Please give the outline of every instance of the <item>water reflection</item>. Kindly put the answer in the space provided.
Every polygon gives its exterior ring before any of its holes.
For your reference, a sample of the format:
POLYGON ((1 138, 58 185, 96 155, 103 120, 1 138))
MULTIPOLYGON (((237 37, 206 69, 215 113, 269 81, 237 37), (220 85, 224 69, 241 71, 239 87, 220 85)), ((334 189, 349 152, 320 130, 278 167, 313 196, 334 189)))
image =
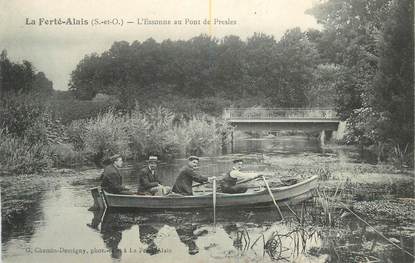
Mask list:
MULTIPOLYGON (((149 255, 155 255, 163 252, 167 248, 160 246, 161 240, 165 238, 171 248, 179 248, 178 242, 185 246, 188 255, 193 255, 210 253, 220 250, 216 257, 224 257, 229 253, 243 252, 239 256, 252 253, 273 260, 292 257, 293 252, 299 244, 303 244, 301 252, 305 250, 306 239, 310 239, 312 235, 297 234, 300 230, 304 232, 303 228, 293 229, 289 224, 276 221, 275 213, 270 213, 269 208, 252 211, 242 211, 238 210, 222 211, 217 219, 218 223, 217 227, 212 227, 212 211, 184 212, 166 213, 160 212, 136 213, 126 213, 108 212, 102 218, 103 212, 94 211, 92 221, 88 225, 91 229, 100 231, 101 236, 113 259, 121 259, 124 251, 132 248, 120 247, 124 232, 139 229, 135 235, 128 235, 127 240, 122 242, 126 244, 138 244, 138 250, 149 255), (295 240, 295 234, 298 240, 293 243, 288 240, 295 240), (301 243, 299 240, 301 235, 301 243)), ((283 210, 288 219, 291 212, 283 210)))
MULTIPOLYGON (((274 212, 267 209, 256 209, 251 211, 229 210, 218 213, 216 228, 212 226, 212 211, 208 210, 204 211, 190 212, 183 211, 175 212, 161 212, 107 213, 102 219, 102 213, 95 212, 91 223, 92 231, 100 230, 100 235, 107 248, 111 251, 110 256, 114 259, 120 259, 131 256, 124 252, 134 248, 149 256, 160 256, 165 259, 171 257, 183 257, 183 252, 196 260, 212 256, 219 260, 225 260, 229 257, 242 259, 251 262, 293 261, 294 260, 312 262, 354 262, 362 255, 373 259, 397 262, 411 262, 411 258, 390 248, 386 250, 387 243, 363 223, 352 217, 336 218, 338 227, 322 227, 323 221, 320 207, 311 201, 299 205, 291 207, 293 212, 283 208, 285 222, 278 221, 274 212), (385 250, 381 254, 378 250, 385 250)), ((401 239, 401 245, 410 251, 414 240, 406 239, 401 239)))
POLYGON ((179 237, 180 241, 188 247, 188 252, 190 255, 194 255, 198 253, 199 252, 199 248, 197 246, 195 241, 196 241, 198 237, 207 234, 207 230, 201 231, 197 231, 198 229, 198 225, 190 224, 185 224, 180 226, 176 226, 176 232, 179 237))
POLYGON ((318 140, 313 140, 306 136, 279 136, 275 137, 256 139, 235 140, 234 151, 236 153, 255 153, 253 152, 267 153, 292 154, 308 152, 319 153, 323 150, 318 140))
POLYGON ((110 249, 112 258, 117 258, 117 259, 121 258, 122 250, 118 247, 120 242, 122 238, 122 231, 131 227, 131 225, 125 224, 121 221, 120 214, 110 214, 105 216, 102 223, 101 230, 102 237, 105 244, 108 249, 110 249))

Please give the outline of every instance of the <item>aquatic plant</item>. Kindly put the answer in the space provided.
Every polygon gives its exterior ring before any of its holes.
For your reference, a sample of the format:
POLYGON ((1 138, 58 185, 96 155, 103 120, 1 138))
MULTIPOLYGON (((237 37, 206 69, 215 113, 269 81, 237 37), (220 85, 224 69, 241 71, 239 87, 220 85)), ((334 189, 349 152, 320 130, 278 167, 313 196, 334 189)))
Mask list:
POLYGON ((326 190, 325 188, 321 188, 319 187, 316 191, 318 196, 317 201, 323 210, 323 215, 322 222, 325 226, 334 227, 337 220, 340 216, 337 212, 338 208, 338 205, 336 205, 337 200, 339 199, 342 191, 342 183, 339 183, 336 188, 335 192, 331 195, 326 190))
POLYGON ((393 147, 393 149, 391 153, 391 159, 394 164, 399 167, 407 167, 408 165, 412 167, 414 166, 413 159, 413 154, 414 153, 409 150, 409 144, 404 145, 406 146, 401 146, 398 144, 393 147))

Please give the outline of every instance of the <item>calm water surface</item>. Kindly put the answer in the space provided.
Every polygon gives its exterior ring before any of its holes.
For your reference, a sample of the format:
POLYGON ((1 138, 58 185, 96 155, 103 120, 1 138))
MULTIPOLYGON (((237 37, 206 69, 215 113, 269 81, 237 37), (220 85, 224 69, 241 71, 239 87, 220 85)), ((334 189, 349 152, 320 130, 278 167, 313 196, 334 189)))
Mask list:
MULTIPOLYGON (((89 189, 100 183, 96 180, 85 180, 71 184, 67 183, 56 189, 52 189, 41 194, 38 201, 26 218, 19 221, 21 227, 13 231, 7 239, 2 242, 2 262, 274 262, 280 260, 286 261, 311 262, 338 261, 336 254, 342 254, 337 248, 352 242, 356 243, 356 251, 364 251, 368 245, 385 244, 378 236, 356 220, 346 220, 342 229, 348 229, 348 235, 344 236, 340 230, 335 230, 331 233, 323 231, 315 224, 299 224, 291 211, 284 209, 283 213, 288 221, 281 223, 275 209, 255 210, 217 210, 217 226, 212 225, 212 210, 185 212, 108 213, 103 215, 99 212, 87 211, 92 203, 89 189)), ((266 158, 302 158, 303 154, 324 156, 318 142, 299 136, 292 136, 257 140, 244 140, 235 142, 235 154, 212 158, 203 158, 200 169, 202 174, 211 176, 225 173, 231 166, 231 160, 236 155, 247 159, 249 170, 266 170, 270 168, 266 158)), ((176 160, 172 163, 159 165, 159 173, 164 184, 172 185, 181 166, 185 164, 185 160, 176 160)), ((315 206, 315 202, 311 201, 292 208, 296 214, 312 221, 321 214, 321 209, 315 206)), ((405 262, 413 262, 412 258, 396 249, 392 248, 385 250, 380 261, 405 262)), ((136 171, 132 167, 123 169, 124 182, 131 188, 136 188, 136 171)), ((401 245, 413 247, 412 238, 401 238, 401 245)), ((343 161, 344 153, 333 153, 329 155, 343 161)), ((358 254, 353 259, 359 258, 358 254)))

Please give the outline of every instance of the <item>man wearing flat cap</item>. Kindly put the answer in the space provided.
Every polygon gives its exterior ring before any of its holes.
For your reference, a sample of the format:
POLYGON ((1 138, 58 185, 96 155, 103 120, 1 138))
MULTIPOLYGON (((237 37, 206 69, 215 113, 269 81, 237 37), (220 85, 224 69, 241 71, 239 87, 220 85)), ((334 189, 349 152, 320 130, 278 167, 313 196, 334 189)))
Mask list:
POLYGON ((241 185, 237 185, 237 181, 247 180, 252 179, 259 176, 259 174, 257 173, 251 173, 243 172, 241 171, 243 164, 243 160, 241 159, 237 159, 233 160, 233 167, 219 183, 220 191, 224 193, 228 193, 232 194, 239 193, 244 193, 248 190, 247 186, 241 185))
POLYGON ((157 156, 149 156, 146 167, 140 170, 138 177, 139 184, 138 189, 138 194, 149 195, 155 195, 159 196, 168 194, 171 189, 167 186, 163 186, 158 178, 157 173, 157 168, 158 160, 157 156))
POLYGON ((188 164, 184 167, 183 167, 178 176, 172 190, 175 193, 185 195, 193 195, 192 185, 193 181, 197 182, 202 183, 208 182, 208 178, 204 177, 200 175, 196 172, 196 169, 199 163, 199 158, 196 156, 190 156, 188 159, 188 164))
POLYGON ((122 168, 123 162, 121 155, 117 154, 110 157, 109 158, 110 164, 105 167, 104 170, 102 177, 102 181, 101 186, 106 192, 116 194, 131 194, 133 193, 129 191, 130 190, 122 186, 122 178, 118 168, 122 168))

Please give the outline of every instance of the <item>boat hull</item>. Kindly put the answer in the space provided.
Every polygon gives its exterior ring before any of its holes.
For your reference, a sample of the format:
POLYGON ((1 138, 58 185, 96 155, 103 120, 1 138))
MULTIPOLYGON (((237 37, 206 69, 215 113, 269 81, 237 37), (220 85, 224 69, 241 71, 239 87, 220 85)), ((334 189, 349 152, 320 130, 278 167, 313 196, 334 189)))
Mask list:
MULTIPOLYGON (((212 201, 213 197, 212 193, 194 196, 171 195, 165 196, 119 195, 121 194, 112 194, 102 191, 102 195, 108 208, 125 208, 148 209, 183 209, 206 208, 210 208, 214 205, 212 201)), ((245 206, 250 207, 262 207, 273 203, 272 199, 267 189, 263 189, 252 193, 231 194, 221 193, 216 193, 216 207, 221 208, 245 206)), ((314 176, 304 181, 290 186, 285 186, 272 189, 273 196, 278 203, 287 203, 291 204, 300 202, 311 197, 315 188, 317 187, 317 176, 314 176)))

